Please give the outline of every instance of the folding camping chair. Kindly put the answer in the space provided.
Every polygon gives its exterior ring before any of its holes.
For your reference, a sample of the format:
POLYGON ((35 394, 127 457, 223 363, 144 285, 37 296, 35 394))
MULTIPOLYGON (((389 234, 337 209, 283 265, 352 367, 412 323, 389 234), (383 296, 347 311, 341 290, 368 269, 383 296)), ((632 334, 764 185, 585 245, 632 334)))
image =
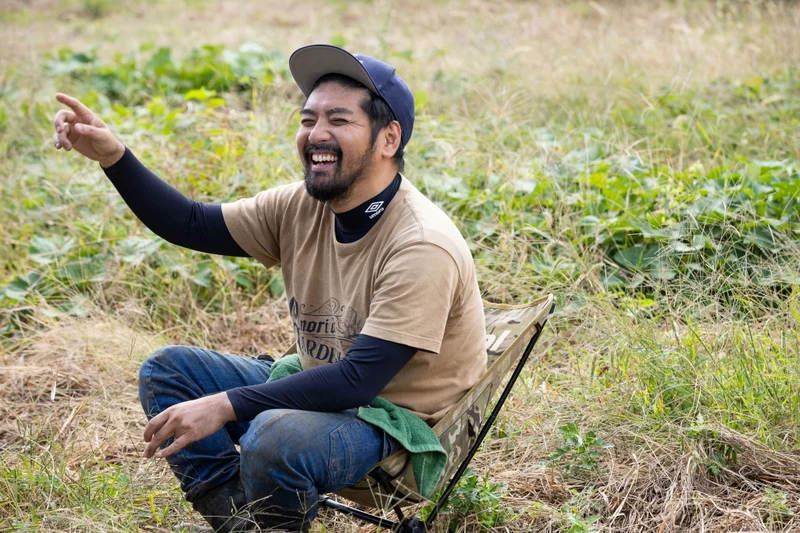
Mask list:
POLYGON ((490 429, 513 387, 554 308, 553 294, 521 306, 485 304, 487 338, 486 345, 488 356, 487 371, 478 383, 432 428, 448 455, 447 464, 437 487, 437 492, 446 486, 425 521, 403 515, 402 507, 426 501, 417 491, 408 452, 401 450, 374 466, 370 474, 355 485, 335 494, 357 503, 378 509, 394 509, 399 521, 389 520, 360 510, 325 497, 320 498, 320 504, 394 532, 413 533, 427 532, 452 493, 490 429), (512 374, 487 418, 486 412, 502 382, 513 368, 512 374))

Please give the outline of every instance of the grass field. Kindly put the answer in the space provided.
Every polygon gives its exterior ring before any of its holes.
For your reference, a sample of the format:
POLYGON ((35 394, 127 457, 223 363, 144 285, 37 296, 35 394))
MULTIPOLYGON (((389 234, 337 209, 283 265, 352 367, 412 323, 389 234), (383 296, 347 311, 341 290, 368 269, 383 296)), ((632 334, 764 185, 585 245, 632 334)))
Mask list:
MULTIPOLYGON (((676 2, 282 1, 11 0, 0 7, 4 51, 0 57, 0 412, 0 531, 166 531, 194 516, 164 463, 141 458, 143 418, 136 394, 136 371, 147 354, 167 343, 193 344, 241 354, 279 352, 292 342, 280 271, 266 271, 254 261, 188 252, 159 240, 136 220, 97 166, 51 147, 55 91, 69 92, 87 102, 146 164, 186 194, 200 200, 229 201, 301 177, 293 143, 301 97, 286 69, 289 52, 312 41, 337 44, 391 61, 416 93, 417 118, 405 174, 455 219, 472 247, 485 300, 520 303, 552 290, 559 306, 529 368, 438 528, 440 532, 654 532, 800 531, 800 87, 800 4, 751 1, 676 2)), ((341 517, 323 513, 313 532, 375 531, 341 517)))

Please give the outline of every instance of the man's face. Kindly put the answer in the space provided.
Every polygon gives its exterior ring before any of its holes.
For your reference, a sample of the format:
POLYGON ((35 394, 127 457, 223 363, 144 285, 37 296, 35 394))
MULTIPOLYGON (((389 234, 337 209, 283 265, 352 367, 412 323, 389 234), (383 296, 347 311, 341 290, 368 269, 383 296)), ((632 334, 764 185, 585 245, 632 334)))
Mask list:
POLYGON ((354 184, 368 175, 377 157, 370 141, 371 133, 369 117, 359 104, 366 95, 366 90, 346 88, 335 82, 328 82, 320 85, 310 94, 301 112, 301 124, 296 137, 297 148, 305 171, 305 183, 308 193, 317 200, 324 201, 340 200, 348 197, 354 184))

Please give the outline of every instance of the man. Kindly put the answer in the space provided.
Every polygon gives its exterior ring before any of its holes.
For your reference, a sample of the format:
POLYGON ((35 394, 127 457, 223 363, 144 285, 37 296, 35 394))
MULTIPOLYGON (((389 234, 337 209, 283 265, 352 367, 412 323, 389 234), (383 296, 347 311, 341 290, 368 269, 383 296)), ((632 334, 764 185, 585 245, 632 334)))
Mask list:
POLYGON ((270 383, 271 362, 219 353, 195 347, 168 346, 153 353, 140 370, 140 399, 150 421, 145 430, 146 456, 166 457, 188 499, 216 531, 249 530, 257 526, 270 531, 305 531, 317 512, 318 495, 348 487, 366 475, 373 465, 399 449, 400 444, 381 429, 356 417, 357 409, 379 396, 433 424, 473 386, 485 369, 483 309, 470 251, 451 220, 403 177, 403 150, 414 128, 414 102, 410 90, 389 64, 327 45, 311 45, 298 50, 289 58, 292 75, 306 97, 295 142, 305 174, 303 182, 269 189, 250 198, 223 205, 192 202, 148 171, 93 113, 75 99, 59 93, 57 99, 71 108, 56 114, 54 145, 97 161, 133 211, 151 230, 173 243, 204 252, 253 257, 268 267, 280 264, 303 370, 270 383), (229 519, 232 512, 249 505, 250 515, 229 519))

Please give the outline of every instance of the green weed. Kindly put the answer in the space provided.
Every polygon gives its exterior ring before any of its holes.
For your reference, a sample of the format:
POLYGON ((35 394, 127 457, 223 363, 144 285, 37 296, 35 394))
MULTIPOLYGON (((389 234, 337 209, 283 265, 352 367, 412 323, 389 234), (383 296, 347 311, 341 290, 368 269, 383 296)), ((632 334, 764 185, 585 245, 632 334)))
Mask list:
MULTIPOLYGON (((440 512, 441 519, 446 520, 446 530, 452 533, 458 530, 460 524, 467 520, 477 522, 480 531, 489 531, 493 528, 514 521, 520 514, 504 504, 502 500, 506 487, 502 484, 491 482, 489 472, 480 477, 470 468, 465 473, 463 477, 440 512)), ((432 503, 420 512, 420 517, 425 520, 433 507, 432 503)))
POLYGON ((739 451, 736 445, 725 442, 717 433, 713 428, 701 424, 692 427, 688 430, 687 435, 692 442, 696 444, 693 455, 707 472, 715 476, 719 476, 723 475, 725 470, 736 465, 739 451))
POLYGON ((0 464, 0 489, 5 496, 0 516, 15 531, 46 530, 91 530, 97 527, 119 531, 133 524, 151 521, 162 524, 166 516, 176 513, 173 491, 153 487, 147 478, 125 466, 105 463, 99 460, 86 457, 79 461, 60 450, 31 445, 28 451, 19 455, 17 460, 0 464), (57 510, 70 509, 77 511, 82 518, 72 517, 57 510))
POLYGON ((584 518, 568 509, 561 509, 564 514, 563 533, 595 533, 598 531, 591 525, 598 521, 600 517, 596 515, 588 518, 584 518))
MULTIPOLYGON (((244 43, 236 51, 215 45, 206 45, 193 51, 181 60, 176 59, 170 47, 155 48, 151 45, 143 45, 137 53, 126 56, 118 55, 109 63, 101 62, 95 50, 77 52, 66 48, 61 49, 47 62, 46 71, 50 76, 63 76, 77 85, 82 93, 94 91, 116 105, 125 106, 142 105, 154 96, 166 97, 171 104, 180 104, 185 100, 197 100, 204 103, 216 93, 229 93, 245 96, 254 88, 268 87, 274 82, 288 77, 288 66, 285 59, 275 52, 269 53, 256 43, 244 43)), ((225 99, 213 97, 208 104, 212 109, 224 105, 225 99)))
POLYGON ((550 465, 555 466, 569 472, 582 473, 598 470, 599 462, 606 450, 614 447, 613 443, 599 438, 594 431, 581 432, 576 423, 570 423, 559 428, 559 432, 564 440, 564 445, 550 453, 548 459, 550 465))
POLYGON ((597 533, 597 529, 593 525, 600 520, 600 514, 594 514, 597 510, 590 500, 593 493, 592 489, 581 491, 570 489, 570 500, 558 509, 558 518, 564 533, 597 533))
POLYGON ((763 501, 764 505, 761 511, 761 517, 770 529, 780 529, 786 526, 787 522, 793 518, 794 512, 788 502, 788 498, 787 494, 773 490, 772 488, 766 487, 764 491, 763 501))

